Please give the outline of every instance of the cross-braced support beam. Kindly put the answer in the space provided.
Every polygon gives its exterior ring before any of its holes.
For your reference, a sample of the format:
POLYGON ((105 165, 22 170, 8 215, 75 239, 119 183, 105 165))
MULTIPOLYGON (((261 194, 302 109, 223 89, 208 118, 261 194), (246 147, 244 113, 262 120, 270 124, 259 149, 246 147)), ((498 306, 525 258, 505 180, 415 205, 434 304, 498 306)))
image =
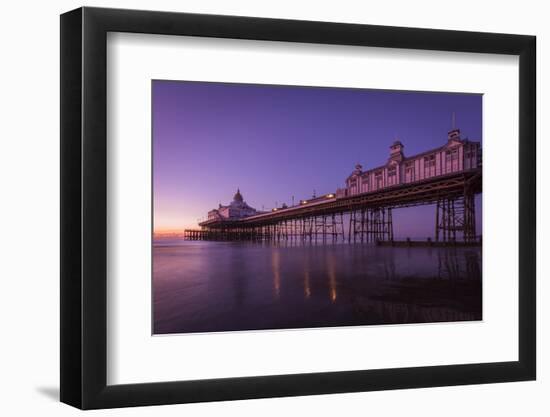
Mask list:
POLYGON ((473 242, 476 240, 475 209, 475 194, 465 189, 464 194, 455 196, 441 198, 437 201, 436 208, 436 222, 435 235, 436 241, 451 242, 455 242, 461 238, 466 242, 473 242))
POLYGON ((350 222, 349 227, 348 242, 366 242, 393 241, 393 229, 392 208, 374 208, 372 209, 351 210, 350 215, 350 222))

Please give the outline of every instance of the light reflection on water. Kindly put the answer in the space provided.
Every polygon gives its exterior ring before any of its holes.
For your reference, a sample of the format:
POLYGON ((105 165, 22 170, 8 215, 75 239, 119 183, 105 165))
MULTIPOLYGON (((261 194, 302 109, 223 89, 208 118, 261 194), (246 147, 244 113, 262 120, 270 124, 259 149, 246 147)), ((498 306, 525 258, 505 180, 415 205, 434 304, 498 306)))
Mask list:
POLYGON ((363 245, 275 245, 267 243, 194 241, 154 246, 153 256, 154 334, 264 329, 299 328, 315 327, 475 320, 481 320, 481 247, 440 248, 432 247, 398 248, 363 245))

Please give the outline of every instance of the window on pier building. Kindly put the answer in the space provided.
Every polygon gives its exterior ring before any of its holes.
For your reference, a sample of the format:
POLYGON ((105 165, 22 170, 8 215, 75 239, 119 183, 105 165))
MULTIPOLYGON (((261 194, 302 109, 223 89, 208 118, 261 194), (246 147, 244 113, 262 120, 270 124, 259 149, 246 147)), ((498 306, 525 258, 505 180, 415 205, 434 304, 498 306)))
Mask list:
POLYGON ((446 163, 445 172, 453 172, 458 171, 459 168, 458 163, 458 148, 454 148, 454 149, 447 150, 445 153, 445 159, 446 163))
POLYGON ((351 195, 353 195, 357 193, 357 178, 354 178, 349 181, 350 196, 351 195))
POLYGON ((447 150, 446 153, 446 160, 449 161, 455 160, 458 159, 458 150, 456 147, 455 149, 447 150))
POLYGON ((396 166, 391 166, 389 167, 388 168, 388 185, 396 185, 397 183, 397 170, 396 166))
POLYGON ((466 169, 470 169, 476 167, 476 152, 470 147, 469 147, 465 149, 464 156, 464 168, 466 169))
POLYGON ((431 155, 424 157, 424 166, 427 167, 435 167, 436 162, 435 159, 435 154, 431 154, 431 155))
POLYGON ((436 175, 436 155, 432 154, 425 157, 424 158, 424 177, 426 178, 431 177, 436 175))
POLYGON ((383 178, 382 171, 379 171, 375 173, 375 186, 377 189, 383 187, 383 178))
POLYGON ((415 172, 414 165, 414 161, 410 161, 412 162, 407 162, 405 165, 405 182, 410 182, 414 181, 414 176, 415 172))
POLYGON ((361 192, 367 192, 369 189, 369 178, 368 174, 364 174, 361 178, 361 192))
POLYGON ((465 159, 469 161, 469 166, 473 168, 475 166, 478 159, 478 153, 474 148, 470 148, 466 153, 465 151, 465 159))

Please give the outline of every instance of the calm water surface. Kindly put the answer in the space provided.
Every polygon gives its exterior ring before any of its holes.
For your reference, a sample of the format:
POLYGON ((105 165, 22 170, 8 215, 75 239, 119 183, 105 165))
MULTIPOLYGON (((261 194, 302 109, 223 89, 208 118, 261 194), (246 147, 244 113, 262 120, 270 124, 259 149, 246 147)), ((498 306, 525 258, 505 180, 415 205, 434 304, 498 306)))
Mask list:
POLYGON ((153 260, 154 334, 292 328, 475 320, 481 320, 481 248, 397 248, 358 244, 316 245, 289 244, 281 245, 245 242, 162 241, 154 243, 153 260))

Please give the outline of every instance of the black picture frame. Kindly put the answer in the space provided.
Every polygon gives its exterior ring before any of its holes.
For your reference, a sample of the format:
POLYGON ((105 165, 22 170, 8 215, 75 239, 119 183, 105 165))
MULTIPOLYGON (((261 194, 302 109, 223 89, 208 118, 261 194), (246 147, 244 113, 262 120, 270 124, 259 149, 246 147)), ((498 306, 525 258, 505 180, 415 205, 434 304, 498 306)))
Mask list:
POLYGON ((535 143, 536 73, 536 38, 531 36, 273 19, 95 8, 84 7, 61 15, 61 319, 61 401, 82 409, 89 409, 335 393, 533 380, 536 376, 536 147, 535 143), (519 361, 504 362, 265 376, 118 385, 107 386, 106 304, 107 182, 106 40, 108 32, 120 32, 328 44, 518 55, 519 62, 519 361))

